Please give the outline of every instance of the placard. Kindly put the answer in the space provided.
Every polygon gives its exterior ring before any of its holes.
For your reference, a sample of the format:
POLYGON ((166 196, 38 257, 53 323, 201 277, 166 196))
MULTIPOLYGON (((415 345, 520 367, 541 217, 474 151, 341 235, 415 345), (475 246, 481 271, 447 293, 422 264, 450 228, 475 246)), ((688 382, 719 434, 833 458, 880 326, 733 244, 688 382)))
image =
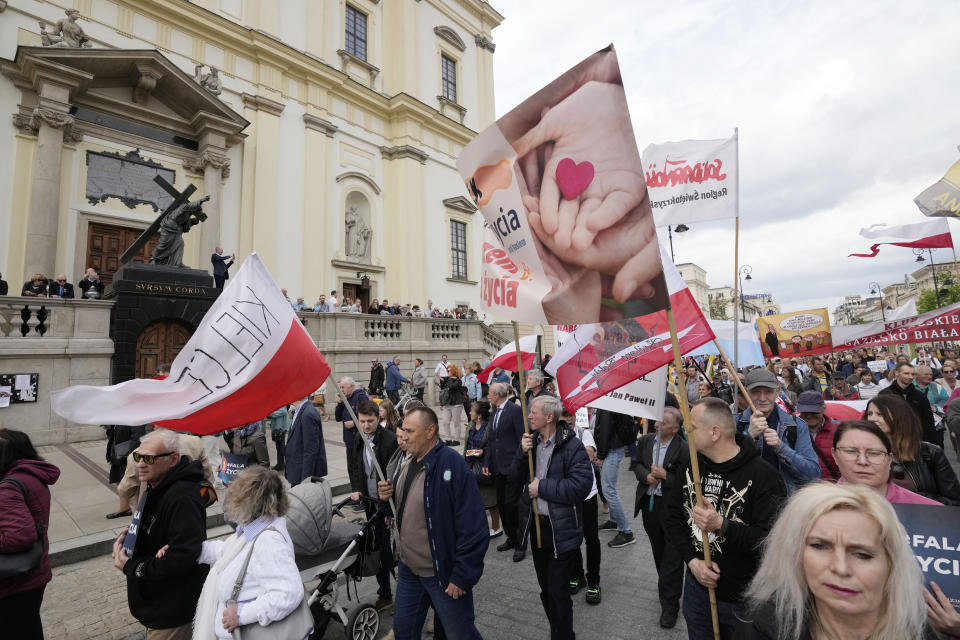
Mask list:
POLYGON ((886 360, 875 360, 867 362, 869 370, 875 373, 885 373, 889 368, 886 360))
POLYGON ((907 534, 907 539, 922 569, 925 583, 936 582, 955 608, 960 608, 960 507, 905 504, 892 504, 907 534))
POLYGON ((38 373, 0 374, 0 407, 5 407, 11 404, 36 402, 38 394, 38 373))
POLYGON ((229 486, 236 478, 236 477, 246 469, 248 461, 248 456, 240 454, 234 454, 224 451, 220 452, 221 459, 217 470, 218 476, 225 486, 229 486))

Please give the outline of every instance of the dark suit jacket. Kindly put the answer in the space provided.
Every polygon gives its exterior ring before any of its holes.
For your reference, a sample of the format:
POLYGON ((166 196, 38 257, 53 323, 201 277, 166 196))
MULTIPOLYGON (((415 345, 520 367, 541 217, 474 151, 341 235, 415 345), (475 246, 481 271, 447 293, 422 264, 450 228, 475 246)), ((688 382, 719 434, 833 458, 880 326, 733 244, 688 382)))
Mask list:
MULTIPOLYGON (((359 431, 355 439, 354 446, 346 452, 353 461, 352 466, 348 465, 352 491, 359 491, 362 495, 370 497, 368 493, 364 459, 365 439, 359 431)), ((374 435, 373 442, 375 455, 382 471, 386 474, 387 465, 394 453, 398 449, 396 435, 379 425, 374 435)))
POLYGON ((512 402, 506 401, 498 408, 503 414, 497 419, 495 411, 491 413, 489 426, 491 430, 484 458, 484 466, 493 474, 510 475, 514 460, 520 445, 520 441, 524 433, 522 408, 512 402))
POLYGON ((51 296, 58 295, 60 298, 66 299, 75 297, 74 292, 74 287, 71 283, 66 283, 63 285, 64 289, 64 294, 59 296, 59 289, 60 285, 56 282, 50 282, 48 285, 48 294, 51 296))
POLYGON ((8 295, 8 283, 0 278, 0 295, 4 296, 8 295))
MULTIPOLYGON (((648 486, 646 478, 651 471, 656 433, 651 433, 641 437, 638 442, 636 457, 632 461, 631 466, 639 482, 636 493, 634 518, 638 515, 648 486)), ((686 465, 690 459, 688 445, 679 431, 671 440, 664 457, 664 466, 666 470, 666 480, 662 481, 661 494, 665 496, 677 481, 676 471, 686 465)))
POLYGON ((320 415, 311 402, 305 401, 303 407, 299 412, 289 431, 286 453, 285 469, 284 474, 291 485, 296 485, 313 476, 327 476, 328 470, 320 415))
POLYGON ((235 262, 229 257, 213 253, 211 259, 213 266, 215 276, 223 276, 225 280, 229 278, 228 269, 235 262))

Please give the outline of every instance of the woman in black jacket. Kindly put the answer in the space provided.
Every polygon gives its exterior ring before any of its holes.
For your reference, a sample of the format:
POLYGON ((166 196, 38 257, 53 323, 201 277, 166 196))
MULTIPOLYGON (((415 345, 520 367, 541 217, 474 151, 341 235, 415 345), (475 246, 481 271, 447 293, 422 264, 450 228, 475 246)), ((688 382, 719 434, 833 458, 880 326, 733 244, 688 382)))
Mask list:
POLYGON ((898 396, 891 394, 881 394, 869 400, 864 418, 874 423, 889 436, 893 444, 894 462, 891 472, 891 481, 904 488, 947 505, 960 505, 960 483, 943 450, 937 445, 921 440, 922 430, 920 420, 908 403, 898 396))

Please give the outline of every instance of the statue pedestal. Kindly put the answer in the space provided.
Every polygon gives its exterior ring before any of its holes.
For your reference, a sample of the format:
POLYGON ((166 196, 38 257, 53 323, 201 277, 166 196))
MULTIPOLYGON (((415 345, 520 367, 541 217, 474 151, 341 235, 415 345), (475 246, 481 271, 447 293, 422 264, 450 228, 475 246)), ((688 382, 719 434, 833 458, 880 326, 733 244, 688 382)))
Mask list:
MULTIPOLYGON (((213 278, 207 271, 164 265, 129 263, 119 268, 105 294, 105 298, 117 300, 112 311, 110 334, 115 346, 110 383, 115 384, 137 377, 154 375, 142 361, 140 338, 146 328, 155 323, 163 323, 168 326, 176 325, 178 335, 192 334, 220 293, 213 284, 213 278)), ((161 349, 165 361, 172 361, 174 355, 169 344, 151 345, 161 349)))

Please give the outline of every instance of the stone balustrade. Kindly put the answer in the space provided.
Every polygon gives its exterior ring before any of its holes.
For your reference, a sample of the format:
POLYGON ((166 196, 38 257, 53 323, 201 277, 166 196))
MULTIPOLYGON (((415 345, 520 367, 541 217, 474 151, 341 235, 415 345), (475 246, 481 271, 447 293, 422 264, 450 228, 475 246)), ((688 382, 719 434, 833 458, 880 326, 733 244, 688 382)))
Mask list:
POLYGON ((16 296, 0 298, 0 374, 38 374, 38 393, 36 402, 12 404, 0 410, 0 427, 27 431, 35 444, 50 444, 94 439, 103 435, 100 427, 76 425, 61 418, 51 411, 50 391, 73 385, 105 385, 110 383, 111 358, 114 352, 113 342, 110 338, 110 316, 113 302, 81 299, 67 300, 16 296))

